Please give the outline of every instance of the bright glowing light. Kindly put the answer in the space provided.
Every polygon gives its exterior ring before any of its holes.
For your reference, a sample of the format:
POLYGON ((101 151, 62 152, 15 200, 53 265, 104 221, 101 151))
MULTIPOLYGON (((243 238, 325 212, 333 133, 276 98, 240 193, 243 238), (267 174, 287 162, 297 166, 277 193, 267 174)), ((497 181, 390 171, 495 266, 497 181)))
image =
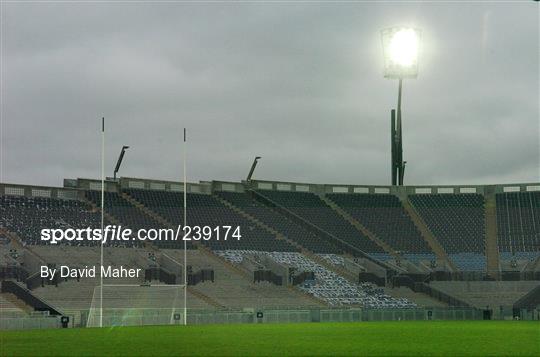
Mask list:
POLYGON ((417 33, 412 29, 402 29, 395 33, 392 37, 390 41, 389 48, 389 52, 390 58, 393 62, 402 66, 411 66, 416 62, 418 54, 418 47, 419 43, 417 33))
POLYGON ((418 60, 421 42, 421 33, 420 29, 401 27, 387 28, 381 32, 382 36, 385 76, 387 78, 416 78, 418 74, 418 60))

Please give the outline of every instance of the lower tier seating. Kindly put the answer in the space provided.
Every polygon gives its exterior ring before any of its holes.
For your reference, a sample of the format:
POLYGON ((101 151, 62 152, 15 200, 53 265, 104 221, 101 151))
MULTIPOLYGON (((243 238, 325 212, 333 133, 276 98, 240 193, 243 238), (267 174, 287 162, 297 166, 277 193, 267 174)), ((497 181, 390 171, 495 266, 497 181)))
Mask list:
MULTIPOLYGON (((301 271, 313 272, 315 276, 315 280, 307 280, 299 286, 300 289, 312 295, 317 298, 327 302, 330 306, 359 306, 367 308, 412 308, 417 306, 404 298, 394 298, 386 295, 382 289, 375 288, 371 283, 353 284, 340 276, 313 261, 299 253, 293 252, 261 252, 239 251, 224 251, 219 253, 232 262, 238 263, 242 261, 244 254, 265 254, 278 263, 293 267, 301 271)), ((333 260, 338 260, 338 258, 329 258, 333 260)))

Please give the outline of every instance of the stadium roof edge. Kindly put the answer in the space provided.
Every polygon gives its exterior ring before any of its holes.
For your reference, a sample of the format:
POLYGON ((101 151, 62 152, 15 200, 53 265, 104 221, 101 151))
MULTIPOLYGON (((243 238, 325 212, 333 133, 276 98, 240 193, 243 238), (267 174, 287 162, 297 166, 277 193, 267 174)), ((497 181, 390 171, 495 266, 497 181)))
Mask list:
MULTIPOLYGON (((385 185, 341 184, 319 184, 284 181, 258 180, 252 180, 249 184, 244 181, 228 181, 212 180, 214 181, 187 182, 188 192, 195 193, 209 194, 215 191, 223 191, 244 192, 247 186, 253 189, 305 192, 310 192, 318 194, 339 193, 377 193, 381 194, 388 193, 400 196, 406 196, 411 194, 462 193, 476 193, 486 195, 507 192, 525 192, 540 191, 540 182, 516 183, 481 185, 429 185, 393 186, 385 185)), ((0 183, 0 195, 9 192, 21 192, 29 196, 56 197, 64 196, 71 197, 77 193, 68 193, 84 190, 101 190, 101 183, 99 179, 79 178, 75 179, 64 179, 64 187, 9 183, 0 183)), ((178 181, 158 180, 142 178, 122 177, 115 181, 109 178, 106 181, 106 190, 113 192, 123 189, 135 188, 139 189, 183 191, 183 182, 178 181)))

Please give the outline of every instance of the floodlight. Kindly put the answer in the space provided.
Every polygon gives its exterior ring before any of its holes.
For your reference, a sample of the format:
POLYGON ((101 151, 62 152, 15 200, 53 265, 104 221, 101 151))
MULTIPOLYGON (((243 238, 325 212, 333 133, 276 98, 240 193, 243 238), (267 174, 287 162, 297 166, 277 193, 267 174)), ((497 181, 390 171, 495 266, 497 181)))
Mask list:
POLYGON ((403 161, 401 103, 403 79, 408 78, 416 78, 418 74, 418 61, 421 38, 421 32, 419 29, 406 27, 393 27, 381 31, 383 49, 384 65, 384 74, 385 78, 390 78, 399 79, 398 88, 398 93, 397 110, 391 109, 391 169, 392 185, 403 185, 406 161, 403 161))
POLYGON ((421 37, 421 33, 420 29, 401 27, 394 27, 381 31, 383 48, 385 78, 416 78, 418 74, 418 58, 420 47, 421 37))

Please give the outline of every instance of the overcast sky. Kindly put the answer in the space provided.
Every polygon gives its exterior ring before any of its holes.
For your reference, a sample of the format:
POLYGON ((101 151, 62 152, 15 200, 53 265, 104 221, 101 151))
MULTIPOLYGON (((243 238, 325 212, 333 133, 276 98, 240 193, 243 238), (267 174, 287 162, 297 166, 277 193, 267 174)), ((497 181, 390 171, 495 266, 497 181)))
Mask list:
POLYGON ((107 117, 106 168, 110 177, 122 145, 130 145, 119 175, 123 176, 178 180, 182 177, 182 129, 188 127, 188 174, 190 181, 244 179, 255 155, 263 156, 254 178, 322 183, 390 184, 389 112, 397 102, 397 81, 383 78, 380 29, 396 25, 413 25, 424 30, 419 78, 403 82, 404 159, 408 161, 405 184, 477 184, 539 181, 540 150, 539 87, 539 3, 518 3, 226 3, 78 3, 2 3, 2 79, 1 166, 0 181, 60 186, 63 178, 100 177, 100 116, 107 117))

